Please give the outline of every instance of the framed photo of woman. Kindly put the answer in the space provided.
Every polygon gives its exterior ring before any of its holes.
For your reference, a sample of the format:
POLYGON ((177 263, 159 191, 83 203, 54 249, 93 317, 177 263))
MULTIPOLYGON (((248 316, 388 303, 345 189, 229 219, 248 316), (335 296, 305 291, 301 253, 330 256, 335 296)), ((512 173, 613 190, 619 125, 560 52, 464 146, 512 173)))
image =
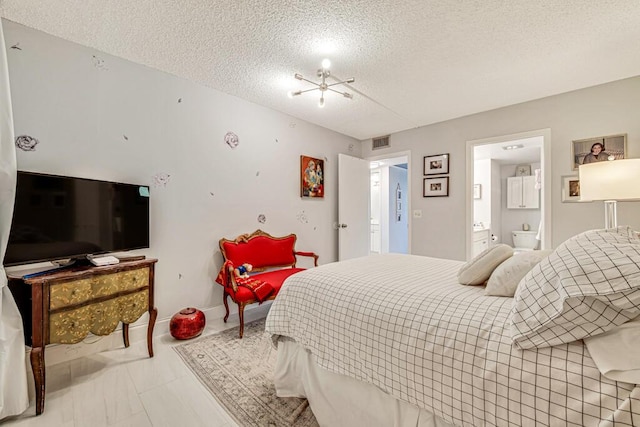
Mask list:
POLYGON ((605 136, 572 141, 572 169, 577 171, 580 165, 601 161, 622 159, 626 158, 627 147, 627 134, 619 134, 615 135, 605 136))

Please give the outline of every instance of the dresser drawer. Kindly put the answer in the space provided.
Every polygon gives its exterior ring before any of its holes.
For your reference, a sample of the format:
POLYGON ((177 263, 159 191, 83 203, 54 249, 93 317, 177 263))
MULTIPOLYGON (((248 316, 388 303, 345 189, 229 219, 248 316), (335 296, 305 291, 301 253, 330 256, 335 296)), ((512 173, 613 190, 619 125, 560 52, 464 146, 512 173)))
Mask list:
POLYGON ((137 292, 98 303, 90 304, 82 307, 60 311, 49 316, 49 343, 73 344, 81 341, 90 333, 101 336, 110 334, 115 330, 120 321, 127 324, 133 323, 148 311, 149 295, 148 288, 137 292))
POLYGON ((93 278, 92 288, 93 298, 101 297, 111 295, 123 291, 133 290, 144 287, 149 285, 149 268, 140 268, 142 269, 128 270, 106 275, 98 275, 93 278))
POLYGON ((79 304, 89 300, 92 298, 92 284, 95 279, 93 278, 89 278, 85 279, 82 279, 59 283, 50 286, 50 300, 49 309, 52 310, 71 306, 79 304))
POLYGON ((89 305, 75 309, 68 310, 52 314, 49 319, 49 338, 48 343, 74 344, 83 340, 89 334, 92 324, 92 317, 93 306, 89 305))
POLYGON ((119 304, 120 320, 124 323, 129 324, 134 322, 140 318, 144 313, 148 311, 149 292, 145 288, 145 290, 117 298, 118 306, 119 304))
POLYGON ((120 308, 116 298, 99 303, 91 304, 92 309, 91 318, 92 322, 90 331, 95 335, 101 336, 108 335, 115 330, 120 320, 120 308))

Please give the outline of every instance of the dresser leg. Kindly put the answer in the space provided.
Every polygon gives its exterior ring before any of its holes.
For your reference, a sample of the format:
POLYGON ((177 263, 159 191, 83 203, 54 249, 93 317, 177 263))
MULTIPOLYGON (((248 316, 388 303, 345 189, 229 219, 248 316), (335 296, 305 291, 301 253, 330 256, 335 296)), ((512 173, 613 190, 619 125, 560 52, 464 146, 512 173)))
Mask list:
POLYGON ((45 393, 45 370, 44 347, 36 347, 31 349, 30 358, 35 385, 36 397, 36 415, 40 415, 44 411, 45 393))
POLYGON ((129 324, 123 323, 122 329, 123 335, 123 340, 125 348, 128 348, 130 344, 129 339, 129 324))
POLYGON ((147 340, 149 357, 154 357, 153 350, 153 345, 152 341, 153 335, 153 331, 155 323, 157 316, 157 310, 155 307, 149 311, 149 321, 147 335, 147 340))

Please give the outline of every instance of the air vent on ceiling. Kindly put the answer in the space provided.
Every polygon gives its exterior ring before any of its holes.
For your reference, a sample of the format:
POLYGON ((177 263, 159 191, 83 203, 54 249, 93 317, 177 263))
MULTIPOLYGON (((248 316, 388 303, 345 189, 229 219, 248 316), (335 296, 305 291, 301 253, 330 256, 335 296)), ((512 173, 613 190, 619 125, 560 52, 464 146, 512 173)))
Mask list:
POLYGON ((372 143, 372 150, 375 150, 389 147, 390 145, 390 138, 388 134, 387 136, 385 136, 373 138, 372 143))

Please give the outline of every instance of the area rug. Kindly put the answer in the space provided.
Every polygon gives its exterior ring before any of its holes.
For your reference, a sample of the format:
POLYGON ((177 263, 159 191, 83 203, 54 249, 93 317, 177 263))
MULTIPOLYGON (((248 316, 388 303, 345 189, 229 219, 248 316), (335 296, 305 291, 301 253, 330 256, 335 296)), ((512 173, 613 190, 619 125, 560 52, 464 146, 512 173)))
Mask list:
POLYGON ((273 381, 273 375, 276 359, 276 351, 271 345, 270 338, 264 333, 264 319, 245 324, 243 339, 238 339, 238 328, 233 328, 173 347, 187 365, 227 412, 241 426, 261 427, 274 426, 316 427, 318 425, 306 399, 277 397, 273 381))

